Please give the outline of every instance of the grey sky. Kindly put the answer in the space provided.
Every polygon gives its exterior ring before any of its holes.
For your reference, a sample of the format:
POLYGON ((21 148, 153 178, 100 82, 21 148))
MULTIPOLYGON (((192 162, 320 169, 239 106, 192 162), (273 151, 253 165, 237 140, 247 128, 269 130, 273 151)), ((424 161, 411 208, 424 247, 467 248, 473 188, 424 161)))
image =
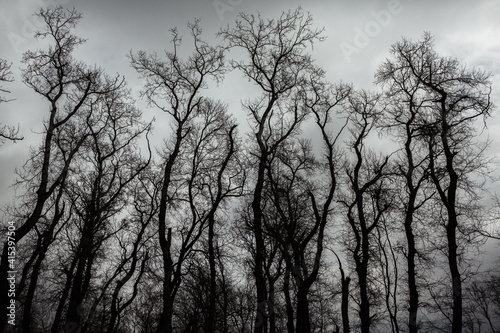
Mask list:
MULTIPOLYGON (((9 125, 20 124, 20 131, 27 139, 16 144, 6 143, 0 149, 0 204, 6 203, 12 195, 12 189, 7 188, 13 183, 15 167, 20 167, 27 157, 30 145, 39 145, 43 117, 46 113, 46 107, 35 94, 22 84, 19 74, 20 61, 23 51, 42 47, 41 42, 33 41, 32 34, 38 23, 32 15, 43 4, 60 4, 70 8, 74 7, 84 15, 75 32, 89 41, 77 50, 76 57, 90 64, 101 66, 110 74, 120 73, 125 76, 135 94, 139 91, 141 83, 136 74, 130 67, 126 55, 131 50, 161 51, 171 47, 169 29, 177 26, 185 38, 185 47, 189 48, 189 37, 185 28, 188 22, 200 17, 205 39, 215 39, 214 35, 220 28, 232 23, 239 12, 254 13, 258 11, 265 17, 276 17, 282 12, 300 6, 313 15, 315 26, 325 28, 326 42, 315 45, 313 55, 319 65, 326 69, 328 80, 350 82, 361 88, 372 88, 373 74, 377 67, 387 56, 390 45, 404 37, 418 39, 424 31, 430 31, 435 37, 437 50, 441 55, 457 57, 461 62, 471 66, 477 66, 496 75, 493 79, 493 101, 500 105, 500 21, 500 0, 459 1, 443 0, 439 1, 395 0, 359 1, 336 0, 322 1, 314 0, 305 2, 293 0, 270 1, 262 0, 188 0, 180 1, 164 0, 128 1, 110 0, 20 0, 3 2, 0 12, 0 57, 12 62, 16 82, 3 85, 12 92, 9 97, 16 100, 0 105, 0 122, 9 125)), ((213 90, 215 95, 226 100, 237 110, 240 98, 248 98, 233 82, 240 76, 234 72, 220 89, 213 90)), ((488 133, 496 142, 500 142, 500 117, 490 119, 488 133)), ((144 109, 145 119, 158 118, 157 129, 165 120, 154 110, 144 109)), ((492 154, 497 154, 499 148, 492 148, 492 154)))

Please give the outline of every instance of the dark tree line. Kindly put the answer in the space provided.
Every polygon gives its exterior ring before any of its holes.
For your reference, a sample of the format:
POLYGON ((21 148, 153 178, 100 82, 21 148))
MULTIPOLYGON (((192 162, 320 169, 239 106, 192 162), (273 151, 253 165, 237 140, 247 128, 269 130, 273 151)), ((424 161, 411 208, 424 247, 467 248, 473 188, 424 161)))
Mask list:
MULTIPOLYGON (((132 67, 144 81, 142 96, 171 127, 153 129, 153 123, 144 119, 121 76, 108 76, 103 69, 74 59, 73 50, 85 41, 72 33, 82 15, 59 7, 37 12, 46 27, 35 37, 47 39, 49 48, 23 54, 22 81, 46 102, 41 145, 32 149, 15 182, 19 195, 5 218, 15 222, 18 275, 16 283, 16 326, 7 323, 9 255, 4 242, 0 266, 1 332, 301 332, 475 332, 500 330, 499 272, 483 269, 474 261, 487 237, 496 238, 489 228, 497 213, 484 207, 482 196, 490 161, 479 135, 493 108, 489 73, 463 66, 456 59, 439 56, 433 49, 433 37, 427 33, 418 41, 404 39, 394 44, 375 74, 378 91, 358 90, 351 84, 329 82, 309 53, 313 44, 324 40, 323 31, 313 27, 312 17, 298 9, 269 20, 257 15, 241 14, 235 24, 219 31, 220 44, 204 41, 199 21, 189 25, 192 54, 182 58, 180 33, 172 29, 172 49, 162 55, 132 50, 128 56, 132 67), (259 92, 252 100, 242 96, 241 111, 206 96, 206 90, 232 70, 239 71, 259 92), (236 112, 244 112, 249 119, 248 128, 237 122, 236 112), (160 133, 164 143, 152 150, 150 139, 160 133)), ((8 61, 0 60, 0 81, 7 83, 13 80, 8 61)), ((19 140, 18 129, 2 126, 1 140, 19 140)))

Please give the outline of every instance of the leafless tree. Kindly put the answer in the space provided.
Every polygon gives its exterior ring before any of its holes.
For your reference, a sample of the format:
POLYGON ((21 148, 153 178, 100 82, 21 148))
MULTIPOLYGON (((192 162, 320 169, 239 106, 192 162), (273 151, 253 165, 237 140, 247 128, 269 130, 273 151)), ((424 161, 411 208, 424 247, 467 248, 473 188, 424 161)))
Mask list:
MULTIPOLYGON (((74 174, 70 176, 67 192, 69 200, 74 207, 76 230, 70 233, 72 239, 67 241, 74 244, 73 252, 77 262, 71 278, 71 290, 69 295, 66 319, 66 325, 75 325, 79 327, 82 323, 82 306, 91 283, 97 262, 105 244, 121 227, 113 228, 112 223, 115 218, 129 203, 127 196, 130 191, 130 187, 139 175, 148 165, 151 160, 143 160, 137 153, 137 141, 142 134, 149 130, 149 126, 140 121, 141 113, 133 106, 128 98, 128 90, 122 89, 102 95, 102 99, 92 104, 93 114, 87 121, 89 139, 86 143, 85 149, 80 151, 77 156, 78 166, 73 168, 74 174)), ((58 323, 53 323, 56 328, 58 323)))
MULTIPOLYGON (((139 292, 139 288, 144 286, 141 282, 145 274, 149 257, 149 247, 155 244, 151 241, 154 236, 150 226, 154 222, 157 215, 158 207, 156 200, 157 196, 157 181, 150 169, 146 169, 139 176, 133 190, 133 209, 130 214, 130 221, 127 221, 131 228, 126 230, 121 235, 117 236, 118 243, 120 248, 120 256, 113 274, 107 281, 102 290, 100 298, 104 298, 107 294, 107 289, 112 283, 117 282, 111 294, 111 299, 109 304, 105 304, 105 313, 109 313, 106 332, 117 332, 119 327, 127 327, 126 324, 121 325, 125 316, 125 312, 132 304, 135 300, 139 292), (127 290, 131 284, 132 291, 127 290), (136 238, 131 238, 132 234, 136 238)), ((99 321, 103 322, 105 318, 100 318, 99 321)))
MULTIPOLYGON (((445 227, 448 251, 447 255, 452 284, 453 297, 452 332, 462 332, 462 310, 463 312, 462 279, 458 260, 461 252, 457 233, 466 228, 459 215, 470 216, 463 208, 467 209, 464 200, 472 200, 478 189, 472 178, 472 173, 478 173, 485 166, 484 149, 475 149, 474 139, 477 135, 474 125, 476 119, 484 119, 488 117, 493 106, 490 100, 491 91, 488 74, 475 69, 470 70, 461 65, 456 59, 439 57, 433 49, 433 37, 426 32, 420 41, 414 42, 405 39, 393 46, 392 51, 395 60, 384 65, 386 72, 390 75, 397 72, 400 79, 404 76, 412 94, 418 94, 419 99, 411 101, 414 107, 419 107, 424 114, 424 119, 418 133, 426 139, 429 162, 429 173, 445 212, 442 223, 445 227)), ((413 180, 418 183, 418 179, 413 180)))
POLYGON ((287 269, 284 288, 287 310, 287 328, 289 332, 299 331, 308 333, 312 329, 310 321, 309 302, 308 297, 313 284, 317 281, 321 265, 327 222, 331 220, 333 200, 337 185, 337 174, 341 160, 336 143, 341 131, 333 137, 327 128, 333 120, 332 114, 342 106, 352 90, 348 85, 331 86, 320 82, 324 74, 317 68, 309 80, 310 95, 305 98, 305 107, 311 112, 321 134, 324 145, 324 158, 315 158, 310 144, 302 139, 291 141, 284 145, 271 157, 268 171, 269 185, 272 195, 269 200, 276 209, 276 217, 271 221, 279 221, 272 224, 266 223, 266 230, 272 231, 272 236, 279 241, 287 269), (296 301, 296 325, 293 324, 293 311, 288 288, 290 275, 294 279, 296 290, 294 297, 296 301), (325 179, 318 173, 327 173, 325 179))
POLYGON ((391 49, 391 54, 397 59, 389 59, 381 65, 375 75, 376 82, 384 87, 384 97, 388 105, 379 126, 397 138, 401 138, 401 154, 398 158, 395 174, 401 177, 405 190, 399 192, 399 209, 403 217, 403 222, 407 245, 405 253, 407 264, 407 279, 409 296, 408 301, 408 325, 410 332, 414 333, 418 332, 418 320, 419 294, 417 284, 417 243, 424 241, 418 238, 415 231, 417 227, 414 222, 419 219, 418 212, 423 209, 428 201, 436 192, 428 186, 429 178, 429 155, 425 146, 421 139, 422 129, 426 123, 426 107, 430 97, 422 94, 423 84, 411 75, 406 63, 402 62, 399 53, 406 47, 404 43, 394 45, 391 49))
POLYGON ((352 256, 357 276, 357 287, 359 294, 358 302, 359 308, 359 316, 361 324, 361 332, 369 332, 375 315, 369 311, 373 302, 374 286, 370 281, 372 277, 370 267, 375 230, 392 204, 388 189, 387 178, 388 156, 378 156, 367 148, 367 139, 380 117, 379 95, 364 91, 360 91, 351 94, 349 98, 348 118, 351 123, 352 140, 350 142, 350 147, 354 154, 352 160, 345 168, 347 186, 345 190, 345 197, 340 200, 346 210, 346 217, 351 233, 352 242, 348 240, 348 251, 352 256))
POLYGON ((285 12, 276 20, 266 20, 260 16, 241 14, 234 27, 229 27, 220 31, 220 35, 227 41, 230 48, 242 48, 248 59, 232 62, 233 67, 241 71, 247 78, 261 89, 262 95, 252 101, 245 102, 244 106, 253 121, 254 129, 254 141, 257 146, 253 152, 256 178, 253 188, 252 211, 252 223, 255 242, 255 258, 254 275, 257 294, 257 304, 254 333, 268 332, 268 312, 269 298, 266 282, 265 270, 266 252, 263 225, 263 194, 269 159, 290 136, 297 131, 305 115, 299 104, 298 96, 303 87, 307 73, 311 70, 312 59, 305 51, 307 46, 322 39, 320 30, 312 29, 312 17, 299 10, 285 12))
MULTIPOLYGON (((67 11, 59 7, 51 9, 41 9, 37 14, 45 24, 44 30, 36 33, 36 38, 52 38, 53 45, 47 50, 29 51, 24 54, 23 61, 26 66, 22 73, 25 84, 43 97, 49 103, 49 116, 44 125, 44 136, 42 146, 34 152, 28 163, 28 176, 22 180, 34 193, 25 219, 16 231, 16 244, 33 229, 44 213, 45 204, 66 178, 75 156, 88 137, 86 130, 86 118, 91 115, 91 101, 104 93, 114 91, 121 86, 120 80, 104 78, 100 69, 89 67, 73 59, 72 55, 73 49, 85 41, 72 34, 71 30, 82 16, 74 10, 67 11)), ((7 288, 6 282, 7 266, 7 247, 4 246, 0 267, 0 294, 5 295, 7 288)), ((0 319, 0 330, 4 330, 6 315, 0 319)), ((0 303, 5 310, 7 298, 2 296, 0 303)))
MULTIPOLYGON (((174 300, 181 284, 183 272, 183 264, 197 247, 204 230, 209 226, 209 237, 213 241, 213 228, 217 212, 223 201, 237 192, 241 186, 237 175, 241 171, 234 171, 228 166, 234 158, 236 147, 235 123, 227 115, 225 105, 201 97, 201 90, 206 87, 208 78, 220 80, 225 71, 224 62, 224 49, 218 46, 213 47, 201 40, 201 31, 197 21, 190 26, 195 48, 194 55, 183 62, 176 51, 181 41, 177 33, 173 30, 174 51, 166 53, 166 60, 141 52, 130 55, 132 65, 146 80, 144 95, 148 101, 170 116, 172 121, 173 135, 163 152, 162 174, 162 185, 160 193, 159 224, 158 228, 159 244, 162 251, 163 283, 163 308, 156 332, 172 332, 172 319, 174 311, 174 300), (185 211, 177 220, 175 211, 185 211)), ((210 250, 213 276, 214 247, 210 250)))
POLYGON ((474 327, 476 331, 481 331, 483 325, 489 328, 493 332, 497 332, 500 327, 500 291, 498 287, 499 277, 497 272, 487 272, 484 276, 480 276, 468 286, 469 302, 469 307, 466 312, 467 313, 474 317, 475 325, 477 322, 478 328, 474 327))

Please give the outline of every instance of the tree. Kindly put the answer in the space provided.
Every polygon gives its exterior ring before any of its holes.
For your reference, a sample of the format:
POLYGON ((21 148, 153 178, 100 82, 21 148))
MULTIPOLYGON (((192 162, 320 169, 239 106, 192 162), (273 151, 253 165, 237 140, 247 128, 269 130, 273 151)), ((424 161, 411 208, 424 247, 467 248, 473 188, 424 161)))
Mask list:
POLYGON ((69 242, 79 241, 74 250, 74 258, 78 261, 71 276, 71 290, 68 301, 68 308, 66 316, 66 324, 78 327, 82 324, 81 319, 82 306, 90 286, 95 264, 103 250, 110 237, 118 232, 122 226, 116 230, 112 224, 115 218, 129 203, 128 196, 130 192, 130 188, 135 180, 146 168, 150 162, 150 158, 144 161, 137 153, 137 141, 144 132, 149 131, 149 126, 140 121, 141 113, 131 104, 131 100, 127 97, 129 92, 123 88, 103 95, 101 100, 95 101, 92 106, 93 113, 87 122, 89 139, 84 150, 78 153, 78 167, 73 168, 75 172, 69 180, 67 192, 68 200, 74 208, 76 230, 69 233, 72 238, 69 242))
MULTIPOLYGON (((27 166, 32 168, 27 172, 32 175, 21 181, 28 184, 33 193, 30 211, 21 226, 17 227, 15 240, 17 244, 32 230, 43 215, 46 202, 54 194, 65 179, 75 156, 86 140, 89 133, 85 132, 86 117, 92 113, 88 107, 93 99, 104 93, 118 89, 121 85, 119 79, 103 79, 101 69, 89 67, 73 59, 72 55, 73 49, 85 41, 72 34, 71 30, 77 23, 82 16, 74 10, 67 11, 60 7, 50 9, 41 9, 37 14, 45 24, 45 30, 36 33, 36 38, 51 38, 54 44, 47 50, 29 51, 24 54, 23 61, 26 67, 23 71, 23 82, 49 102, 49 116, 44 125, 44 137, 42 146, 32 156, 27 166), (56 140, 66 135, 69 136, 62 140, 56 140)), ((7 246, 4 246, 0 266, 0 294, 6 295, 7 289, 6 279, 7 275, 7 246)), ((6 321, 6 315, 0 319, 0 330, 4 329, 6 321)), ((7 306, 7 297, 2 297, 0 303, 4 310, 7 306)))
MULTIPOLYGON (((418 213, 434 194, 433 190, 428 188, 429 172, 428 168, 429 158, 425 144, 420 139, 422 135, 421 131, 425 117, 425 108, 429 97, 421 95, 422 83, 412 76, 405 64, 398 63, 388 60, 380 66, 375 75, 376 82, 384 87, 384 97, 388 105, 380 125, 382 130, 386 130, 396 138, 402 140, 402 153, 398 160, 395 172, 402 180, 405 191, 401 191, 399 201, 401 205, 397 208, 401 211, 407 244, 405 255, 407 263, 407 279, 409 296, 408 303, 408 319, 407 324, 411 333, 416 333, 418 329, 418 320, 419 294, 417 284, 416 262, 417 256, 417 243, 423 241, 417 239, 415 221, 419 218, 418 213)), ((394 45, 391 51, 395 56, 403 45, 394 45)))
POLYGON ((289 332, 294 332, 293 317, 290 297, 288 293, 288 281, 290 274, 296 282, 296 331, 309 332, 311 328, 308 296, 311 288, 318 278, 323 251, 326 226, 331 219, 331 213, 334 196, 337 186, 337 162, 340 155, 336 146, 337 139, 344 128, 333 138, 326 127, 331 124, 333 112, 342 105, 349 95, 351 90, 350 86, 344 85, 333 86, 320 82, 324 72, 316 70, 311 76, 309 83, 310 95, 305 98, 305 107, 311 112, 320 131, 324 146, 324 159, 318 160, 313 156, 312 148, 308 142, 300 139, 282 146, 270 161, 268 172, 269 184, 272 195, 270 199, 276 210, 277 217, 270 220, 279 221, 276 225, 266 223, 266 228, 279 243, 287 269, 284 289, 287 302, 288 321, 287 326, 289 332), (326 179, 320 176, 315 170, 326 173, 326 179))
MULTIPOLYGON (((491 89, 488 74, 476 69, 470 70, 463 66, 455 59, 438 56, 433 49, 433 37, 426 32, 420 41, 414 42, 404 39, 391 48, 393 59, 386 62, 379 73, 379 80, 399 86, 396 91, 407 95, 404 101, 410 105, 418 126, 410 128, 426 145, 429 167, 429 174, 445 213, 442 217, 446 233, 448 266, 452 283, 452 332, 461 332, 463 312, 462 277, 459 266, 460 250, 461 245, 457 235, 465 226, 466 221, 462 221, 461 216, 471 216, 471 206, 465 202, 473 200, 479 188, 474 182, 473 175, 479 173, 485 164, 484 148, 475 148, 475 120, 488 117, 493 106, 490 100, 491 89)), ((416 331, 411 317, 416 309, 415 304, 417 297, 413 294, 409 325, 416 331)), ((417 185, 421 180, 413 178, 412 182, 417 185)), ((415 293, 415 287, 411 286, 410 290, 415 293)))
MULTIPOLYGON (((149 131, 150 126, 140 120, 141 114, 133 105, 125 86, 100 96, 88 105, 89 112, 81 119, 75 115, 74 123, 64 131, 58 132, 54 139, 55 144, 64 155, 67 144, 83 133, 86 138, 55 194, 55 198, 49 198, 43 217, 34 227, 38 237, 28 239, 27 243, 36 242, 32 256, 23 269, 23 278, 19 288, 21 292, 24 278, 29 271, 29 287, 23 303, 23 330, 29 333, 36 314, 31 312, 35 308, 34 303, 44 303, 46 299, 59 297, 52 325, 52 331, 59 331, 62 325, 61 321, 64 315, 67 322, 65 329, 77 328, 85 331, 89 321, 82 320, 82 313, 89 290, 97 288, 93 275, 102 260, 102 252, 108 246, 112 237, 124 228, 131 232, 125 225, 116 226, 116 217, 129 203, 128 197, 132 185, 139 174, 143 172, 150 161, 142 159, 137 152, 137 142, 143 133, 149 131), (40 277, 46 277, 42 283, 44 297, 36 301, 34 296, 40 277), (41 270, 42 263, 54 267, 53 270, 63 274, 50 277, 50 270, 41 270), (47 281, 58 280, 64 287, 61 293, 47 281), (53 253, 62 249, 66 249, 63 255, 53 253)), ((92 312, 98 302, 90 306, 92 312)))
POLYGON ((46 214, 46 218, 35 226, 36 235, 34 239, 36 242, 34 249, 30 249, 32 253, 29 259, 24 266, 22 276, 17 291, 18 295, 22 295, 24 289, 28 281, 28 288, 24 297, 24 301, 22 305, 22 326, 23 332, 31 332, 34 314, 33 308, 36 308, 36 293, 42 269, 43 264, 49 249, 56 237, 63 229, 69 220, 65 214, 65 204, 63 198, 64 186, 59 186, 53 205, 53 215, 46 214))
MULTIPOLYGON (((346 210, 346 216, 353 240, 352 245, 347 248, 352 256, 356 270, 359 295, 359 316, 361 324, 361 332, 365 333, 369 332, 374 316, 369 312, 373 301, 372 292, 373 286, 370 285, 370 271, 369 267, 371 262, 374 232, 391 205, 391 200, 388 190, 387 179, 388 157, 378 156, 374 153, 366 150, 366 141, 371 131, 380 117, 379 100, 379 95, 363 91, 350 94, 349 101, 348 116, 352 126, 351 130, 352 138, 349 145, 354 153, 353 161, 345 167, 347 185, 345 198, 340 199, 346 210)), ((347 240, 348 244, 352 241, 347 240)))
POLYGON ((312 28, 312 17, 304 14, 299 10, 283 13, 278 20, 265 20, 260 16, 241 14, 234 28, 222 29, 219 34, 227 41, 230 48, 242 48, 248 56, 246 60, 232 62, 233 67, 239 70, 262 90, 262 95, 254 100, 245 102, 243 106, 251 117, 255 131, 253 141, 256 145, 253 152, 256 178, 252 190, 252 226, 255 243, 254 274, 257 296, 254 333, 259 333, 268 331, 266 307, 269 307, 265 271, 266 252, 263 221, 263 195, 269 161, 279 148, 290 136, 296 132, 305 115, 299 104, 299 96, 304 85, 306 75, 312 68, 312 58, 305 51, 307 46, 322 39, 320 30, 312 28))
MULTIPOLYGON (((181 244, 180 255, 184 256, 190 267, 198 267, 199 271, 194 274, 194 281, 206 286, 192 286, 196 288, 208 288, 208 297, 205 311, 197 310, 204 316, 203 320, 196 319, 206 332, 213 332, 220 331, 222 324, 217 318, 217 299, 219 287, 226 287, 217 276, 222 273, 223 267, 218 264, 218 237, 219 233, 216 228, 223 223, 222 218, 226 212, 224 207, 229 199, 240 196, 244 184, 245 172, 240 167, 237 154, 239 150, 239 145, 236 132, 236 127, 231 118, 227 116, 225 106, 220 103, 205 99, 197 119, 191 128, 191 133, 186 139, 186 146, 179 160, 180 165, 190 166, 182 169, 187 173, 186 181, 187 185, 185 198, 179 197, 180 200, 185 200, 187 205, 184 210, 191 212, 185 216, 188 222, 180 232, 186 240, 181 244), (208 274, 203 272, 206 264, 195 264, 199 260, 208 260, 208 274), (200 259, 194 251, 203 253, 205 258, 200 259), (188 239, 193 233, 193 240, 188 239)), ((181 271, 175 270, 179 277, 179 284, 181 271)))
POLYGON ((163 287, 163 306, 157 332, 172 331, 172 318, 174 310, 174 300, 181 284, 183 263, 188 260, 194 250, 207 225, 212 232, 216 212, 224 200, 237 192, 240 186, 235 175, 227 176, 233 172, 228 166, 235 152, 235 125, 227 115, 225 105, 201 97, 201 90, 206 87, 208 78, 220 80, 225 71, 224 64, 224 49, 219 46, 213 47, 201 40, 201 30, 197 22, 189 25, 194 43, 194 54, 186 61, 182 61, 176 51, 181 41, 176 31, 172 30, 174 51, 166 53, 166 62, 155 55, 148 55, 144 52, 130 55, 132 65, 146 81, 144 94, 148 101, 169 115, 173 123, 173 135, 163 154, 162 173, 162 182, 159 201, 158 226, 159 245, 162 251, 163 287), (174 214, 176 210, 183 212, 177 222, 174 214), (207 174, 211 167, 214 173, 207 174), (173 238, 178 236, 178 242, 173 238))
POLYGON ((398 317, 399 306, 398 301, 399 279, 398 258, 396 248, 397 239, 396 236, 398 231, 397 228, 390 225, 390 221, 392 217, 383 216, 378 224, 376 228, 376 236, 377 248, 374 252, 379 265, 381 280, 383 287, 385 308, 389 318, 392 333, 400 333, 400 327, 398 317))
MULTIPOLYGON (((341 306, 342 328, 342 333, 350 333, 349 307, 349 300, 350 294, 349 289, 349 285, 351 281, 350 277, 345 275, 345 272, 343 268, 341 260, 337 254, 334 250, 330 249, 335 256, 339 265, 339 269, 341 276, 341 281, 340 279, 341 287, 341 306)), ((337 324, 337 328, 336 332, 339 333, 340 331, 337 324)))
POLYGON ((107 322, 106 332, 116 332, 121 327, 127 327, 126 324, 122 324, 123 320, 126 315, 125 312, 133 303, 138 295, 140 286, 145 274, 149 258, 150 246, 153 244, 149 240, 153 238, 152 228, 150 226, 157 215, 158 206, 155 199, 157 196, 156 180, 149 167, 138 176, 138 180, 134 185, 133 192, 133 208, 130 214, 130 221, 124 221, 130 228, 123 228, 124 232, 116 236, 120 250, 120 254, 114 271, 103 287, 101 292, 100 299, 106 298, 109 286, 116 281, 116 284, 111 294, 111 302, 107 304, 103 304, 103 313, 102 317, 97 319, 96 322, 107 322), (133 290, 127 290, 127 284, 133 290), (135 236, 133 239, 130 234, 135 236), (107 315, 109 312, 109 320, 107 315))

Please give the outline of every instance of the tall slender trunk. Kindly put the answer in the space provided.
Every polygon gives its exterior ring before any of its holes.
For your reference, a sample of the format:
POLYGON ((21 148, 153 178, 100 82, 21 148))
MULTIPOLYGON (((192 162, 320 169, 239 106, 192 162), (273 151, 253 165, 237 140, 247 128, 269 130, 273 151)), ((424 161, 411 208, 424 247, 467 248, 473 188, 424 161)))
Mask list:
POLYGON ((219 249, 217 246, 217 258, 219 265, 220 272, 222 285, 223 286, 222 290, 223 296, 223 323, 222 332, 226 333, 230 332, 228 330, 228 314, 229 298, 228 291, 226 286, 226 282, 224 270, 224 266, 219 249))
POLYGON ((33 266, 25 302, 23 311, 22 330, 23 333, 30 333, 32 320, 31 311, 32 307, 39 276, 40 270, 42 263, 45 258, 46 253, 52 240, 53 232, 52 226, 51 229, 45 237, 39 254, 33 266))
POLYGON ((449 268, 451 273, 453 293, 453 308, 452 331, 454 333, 458 333, 462 332, 462 289, 461 276, 459 270, 457 256, 457 247, 456 235, 457 223, 456 216, 451 217, 447 227, 447 234, 449 258, 449 268))
POLYGON ((343 333, 350 333, 349 310, 348 311, 349 301, 349 285, 351 280, 350 277, 345 277, 345 275, 344 271, 341 266, 340 268, 341 276, 341 286, 342 290, 341 303, 341 312, 343 329, 343 333))
POLYGON ((294 314, 290 293, 290 271, 288 268, 285 274, 283 288, 283 290, 285 298, 286 306, 287 324, 287 332, 289 333, 293 333, 295 332, 294 321, 294 314))
POLYGON ((210 280, 209 302, 208 317, 208 322, 205 328, 205 333, 211 333, 216 331, 216 324, 217 320, 216 315, 216 264, 215 260, 214 237, 214 227, 215 221, 213 216, 211 215, 209 219, 208 241, 209 251, 210 280))
POLYGON ((412 225, 412 219, 413 221, 412 213, 408 212, 405 221, 405 232, 407 240, 407 259, 408 281, 409 296, 408 321, 409 333, 418 333, 417 320, 418 302, 419 297, 417 287, 416 280, 415 259, 416 255, 415 238, 413 234, 412 225))
POLYGON ((448 247, 448 262, 452 280, 453 302, 452 333, 462 333, 462 313, 463 309, 462 298, 462 287, 461 276, 458 265, 458 255, 457 250, 458 246, 456 237, 456 233, 458 226, 458 222, 456 208, 456 194, 458 186, 458 176, 454 169, 453 160, 454 154, 448 145, 447 137, 443 134, 443 144, 447 162, 447 166, 446 166, 449 177, 447 205, 446 206, 448 214, 448 224, 446 228, 448 247))
POLYGON ((358 263, 356 269, 358 275, 360 295, 361 300, 360 305, 361 333, 369 333, 371 323, 370 310, 370 304, 368 296, 367 276, 368 274, 368 241, 363 241, 363 257, 360 261, 358 258, 358 263))
POLYGON ((415 237, 413 233, 413 216, 415 209, 416 189, 413 187, 410 173, 407 180, 410 193, 404 224, 405 233, 407 241, 407 260, 408 282, 409 297, 408 304, 409 302, 408 313, 408 325, 410 333, 418 333, 417 316, 419 300, 416 278, 415 259, 417 254, 415 242, 415 237))
POLYGON ((310 285, 303 283, 298 287, 297 298, 297 313, 296 328, 297 332, 306 333, 311 332, 310 317, 309 308, 309 302, 307 297, 309 290, 310 285))
POLYGON ((72 262, 69 270, 63 270, 66 275, 66 282, 59 301, 51 330, 51 333, 55 333, 60 332, 60 326, 64 308, 67 299, 70 291, 75 268, 78 262, 78 258, 75 256, 72 262))
POLYGON ((78 261, 75 274, 73 278, 69 300, 68 309, 66 317, 66 325, 69 327, 73 327, 76 329, 81 329, 82 308, 83 302, 87 293, 90 276, 91 268, 93 260, 93 241, 92 228, 89 226, 83 230, 82 239, 77 253, 78 261))
MULTIPOLYGON (((121 302, 120 292, 128 281, 132 278, 136 271, 137 264, 139 260, 138 251, 145 229, 150 220, 144 224, 140 232, 134 245, 133 251, 131 255, 132 261, 127 273, 120 279, 116 282, 116 286, 113 293, 110 308, 110 318, 107 326, 106 333, 110 333, 114 332, 118 323, 119 323, 120 317, 126 307, 131 305, 137 294, 137 288, 145 271, 149 256, 149 252, 146 253, 140 265, 138 276, 134 283, 132 295, 125 303, 120 304, 121 302)), ((122 262, 120 269, 125 266, 126 262, 122 262)))
POLYGON ((418 307, 419 301, 419 297, 416 280, 415 260, 417 252, 415 242, 415 237, 413 231, 413 222, 416 209, 416 199, 420 184, 419 180, 415 186, 414 181, 414 170, 415 166, 413 154, 411 146, 413 141, 412 124, 414 123, 416 111, 413 106, 413 104, 410 104, 410 108, 411 116, 405 124, 406 141, 405 142, 405 151, 408 164, 407 166, 408 170, 404 175, 406 179, 406 186, 409 193, 405 216, 404 226, 407 243, 407 260, 408 282, 409 297, 408 318, 409 333, 418 333, 417 318, 418 307))
POLYGON ((370 303, 368 295, 368 267, 370 255, 369 232, 365 218, 364 211, 363 194, 356 185, 355 191, 357 198, 357 206, 360 229, 356 238, 357 246, 355 253, 355 262, 359 285, 360 299, 359 313, 361 324, 361 333, 368 333, 371 325, 370 308, 370 303))
POLYGON ((171 256, 171 227, 167 231, 166 220, 166 216, 168 200, 168 193, 170 185, 172 169, 179 153, 181 144, 183 139, 183 123, 179 122, 177 126, 176 135, 176 140, 174 148, 167 160, 164 169, 163 181, 160 198, 158 229, 159 244, 162 252, 163 267, 164 271, 163 292, 163 303, 160 318, 156 331, 157 333, 172 332, 173 301, 172 296, 173 287, 172 283, 173 271, 173 262, 171 256))
MULTIPOLYGON (((50 197, 50 193, 47 192, 49 177, 49 165, 51 156, 52 140, 54 133, 54 124, 57 108, 53 107, 51 113, 44 144, 43 158, 40 183, 36 192, 37 198, 34 209, 24 224, 17 228, 15 235, 15 240, 16 244, 31 230, 41 216, 46 200, 50 197)), ((9 268, 8 261, 8 245, 5 241, 2 254, 0 261, 0 309, 0 332, 4 332, 7 328, 7 319, 9 300, 9 285, 7 280, 9 268)))
POLYGON ((173 309, 173 264, 171 257, 170 249, 171 243, 171 228, 168 228, 167 236, 164 240, 165 244, 160 247, 162 247, 164 268, 164 272, 165 274, 163 284, 163 308, 160 316, 160 320, 157 327, 156 332, 161 333, 165 332, 170 333, 173 331, 172 323, 173 309))
POLYGON ((261 154, 258 169, 258 177, 255 187, 252 205, 253 217, 253 226, 256 246, 254 275, 257 293, 257 309, 255 318, 254 333, 263 333, 267 332, 267 315, 266 311, 267 301, 267 294, 266 281, 264 273, 265 255, 265 246, 262 225, 263 214, 261 205, 263 188, 264 188, 264 177, 266 166, 267 156, 267 152, 261 148, 261 154))
POLYGON ((269 278, 269 333, 276 333, 276 315, 274 309, 274 303, 275 299, 274 294, 274 282, 270 276, 269 278))
POLYGON ((431 174, 442 202, 446 209, 448 217, 448 222, 446 226, 446 231, 448 251, 448 262, 452 283, 452 295, 453 299, 452 312, 452 333, 462 333, 462 315, 463 309, 461 276, 458 265, 458 254, 457 250, 458 246, 456 236, 458 225, 456 206, 456 198, 457 194, 459 177, 455 170, 454 159, 455 154, 452 149, 448 140, 450 126, 448 123, 447 117, 449 112, 446 105, 447 101, 447 95, 445 92, 438 90, 442 97, 439 101, 441 110, 441 127, 440 136, 446 163, 446 172, 449 177, 447 187, 443 188, 441 185, 440 180, 436 173, 434 162, 433 142, 433 136, 429 142, 430 154, 430 164, 431 174))

